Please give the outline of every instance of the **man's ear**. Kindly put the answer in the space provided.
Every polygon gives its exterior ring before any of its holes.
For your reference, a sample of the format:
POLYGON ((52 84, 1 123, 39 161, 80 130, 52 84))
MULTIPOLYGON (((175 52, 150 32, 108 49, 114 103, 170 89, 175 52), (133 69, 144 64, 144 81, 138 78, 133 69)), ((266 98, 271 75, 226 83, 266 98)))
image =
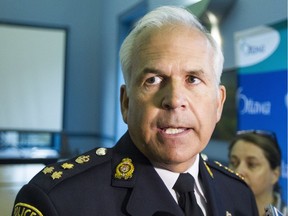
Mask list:
POLYGON ((224 105, 224 103, 226 99, 226 90, 225 86, 221 85, 220 84, 218 91, 219 91, 219 95, 217 109, 217 123, 220 120, 222 113, 224 105))
POLYGON ((127 124, 128 113, 129 103, 129 99, 127 93, 127 89, 126 85, 122 85, 120 89, 120 98, 121 110, 123 121, 127 124))

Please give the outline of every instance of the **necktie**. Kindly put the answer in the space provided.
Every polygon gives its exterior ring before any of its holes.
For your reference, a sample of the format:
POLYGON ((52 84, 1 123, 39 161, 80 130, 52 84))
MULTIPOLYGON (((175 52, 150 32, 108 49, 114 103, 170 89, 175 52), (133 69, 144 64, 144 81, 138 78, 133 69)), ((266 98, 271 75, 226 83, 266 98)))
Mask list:
POLYGON ((179 193, 179 198, 178 203, 184 212, 186 216, 203 216, 203 213, 199 206, 198 206, 194 192, 194 187, 195 181, 193 177, 193 176, 188 173, 181 173, 178 178, 174 186, 173 185, 173 189, 179 193))

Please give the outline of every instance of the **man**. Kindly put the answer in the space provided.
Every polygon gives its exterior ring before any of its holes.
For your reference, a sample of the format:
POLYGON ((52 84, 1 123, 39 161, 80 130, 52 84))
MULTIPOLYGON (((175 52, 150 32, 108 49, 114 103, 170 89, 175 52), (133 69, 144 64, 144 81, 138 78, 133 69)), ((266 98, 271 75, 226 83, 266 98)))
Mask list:
POLYGON ((216 124, 220 119, 226 93, 224 86, 220 85, 220 80, 223 63, 223 56, 219 47, 192 14, 181 8, 165 6, 157 9, 144 16, 125 40, 120 51, 120 56, 125 83, 121 88, 121 109, 124 121, 128 124, 128 131, 117 143, 112 149, 100 148, 93 150, 73 159, 48 166, 20 190, 15 202, 14 215, 30 215, 84 215, 103 215, 107 216, 134 215, 139 216, 162 215, 188 215, 186 208, 182 206, 182 195, 175 187, 179 173, 189 173, 195 178, 195 184, 189 196, 194 197, 198 213, 193 215, 227 215, 248 216, 257 215, 256 204, 250 189, 240 178, 220 165, 203 161, 199 154, 207 145, 216 124))

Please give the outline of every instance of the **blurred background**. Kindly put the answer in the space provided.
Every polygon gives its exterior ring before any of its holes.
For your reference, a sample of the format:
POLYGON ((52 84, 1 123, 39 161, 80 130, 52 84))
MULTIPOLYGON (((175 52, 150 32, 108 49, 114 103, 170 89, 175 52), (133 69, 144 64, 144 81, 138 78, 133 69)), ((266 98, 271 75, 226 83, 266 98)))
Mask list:
POLYGON ((281 0, 124 0, 120 1, 112 0, 99 1, 91 0, 76 1, 72 0, 0 0, 0 174, 0 215, 10 215, 16 193, 30 178, 47 164, 79 154, 98 146, 112 147, 126 130, 126 126, 122 120, 119 104, 119 88, 123 82, 119 62, 118 53, 121 43, 136 21, 147 12, 160 5, 180 5, 186 7, 198 17, 221 45, 224 53, 225 61, 222 82, 227 88, 227 98, 222 119, 217 126, 211 141, 204 152, 209 158, 227 164, 228 144, 238 130, 249 129, 272 130, 276 132, 283 154, 281 185, 284 189, 284 199, 287 203, 287 22, 287 0, 281 0))

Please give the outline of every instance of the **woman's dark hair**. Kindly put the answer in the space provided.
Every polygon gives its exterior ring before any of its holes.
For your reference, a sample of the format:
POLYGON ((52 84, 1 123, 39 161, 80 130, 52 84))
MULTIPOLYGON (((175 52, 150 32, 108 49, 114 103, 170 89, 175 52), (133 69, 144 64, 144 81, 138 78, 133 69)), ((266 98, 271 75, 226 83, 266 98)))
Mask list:
MULTIPOLYGON (((230 157, 231 151, 237 141, 242 140, 248 142, 250 142, 259 147, 263 152, 265 156, 268 161, 270 166, 273 170, 278 167, 281 168, 281 158, 282 160, 281 152, 275 133, 270 131, 254 130, 249 130, 245 131, 238 131, 236 136, 235 137, 231 142, 229 147, 228 150, 229 157, 230 157)), ((279 192, 280 192, 280 188, 278 182, 274 185, 274 191, 279 192)))

